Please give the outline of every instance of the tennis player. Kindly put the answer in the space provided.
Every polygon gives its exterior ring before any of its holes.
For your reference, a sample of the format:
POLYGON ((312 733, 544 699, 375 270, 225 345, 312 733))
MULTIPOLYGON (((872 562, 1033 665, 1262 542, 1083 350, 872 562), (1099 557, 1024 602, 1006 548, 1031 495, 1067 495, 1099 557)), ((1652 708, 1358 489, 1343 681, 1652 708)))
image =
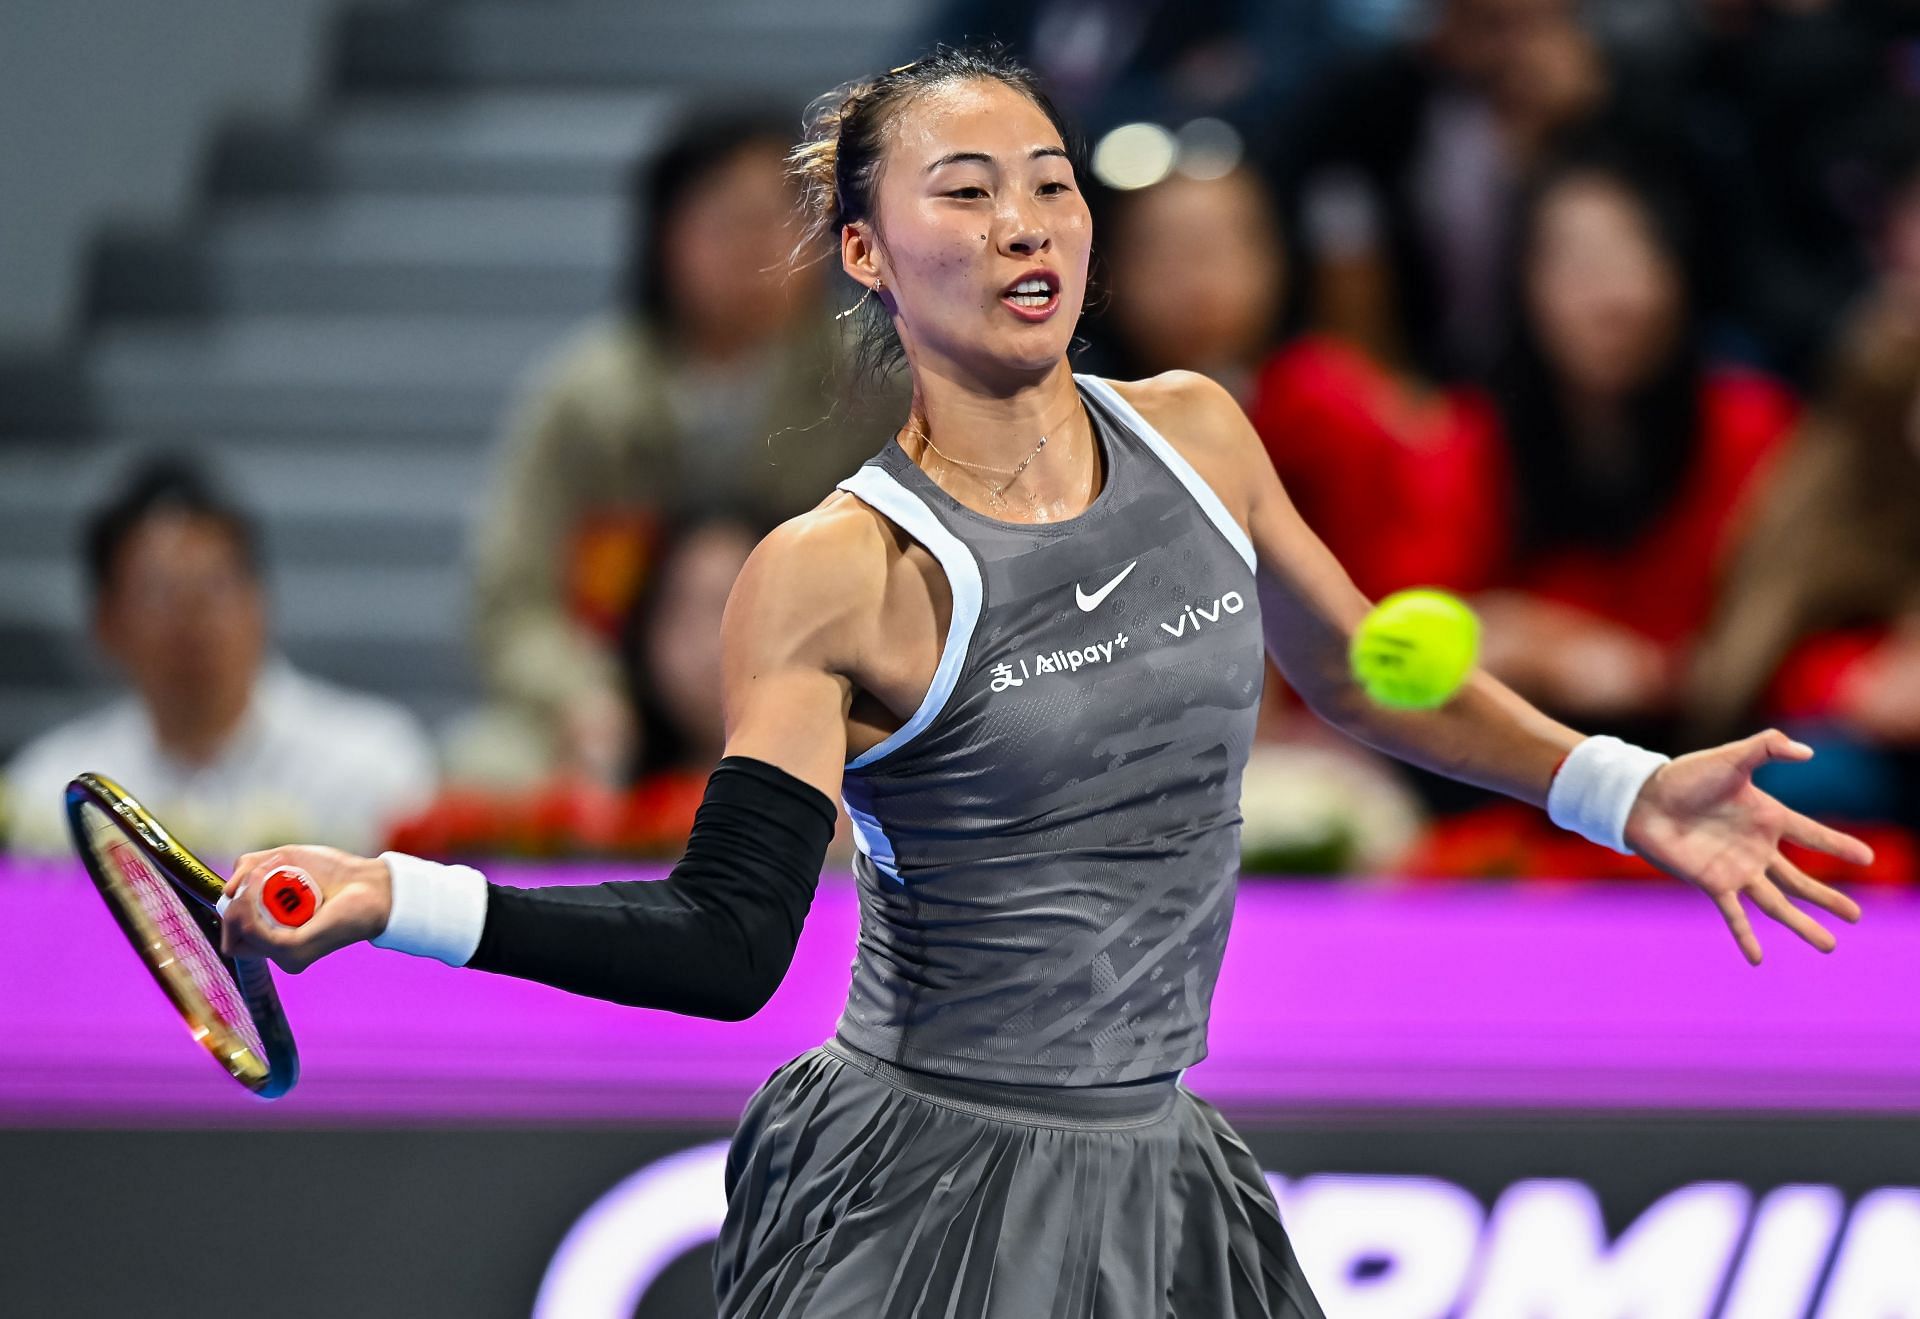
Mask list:
POLYGON ((1783 838, 1864 863, 1865 845, 1786 809, 1751 783, 1760 765, 1812 754, 1776 730, 1674 760, 1561 726, 1482 673, 1442 710, 1415 714, 1374 708, 1348 678, 1347 641, 1369 604, 1294 511, 1248 423, 1224 389, 1188 372, 1128 384, 1073 375, 1065 358, 1086 289, 1092 234, 1060 120, 1025 70, 994 57, 943 50, 836 96, 793 157, 842 260, 905 353, 915 392, 899 435, 820 505, 759 545, 733 591, 723 623, 728 736, 685 855, 666 880, 524 890, 494 885, 472 868, 291 846, 243 858, 228 892, 281 862, 301 865, 321 882, 326 904, 306 928, 274 929, 245 901, 229 908, 226 949, 297 970, 356 940, 631 1004, 734 1020, 755 1013, 781 982, 810 902, 841 796, 857 829, 861 930, 849 1001, 832 1040, 781 1067, 749 1103, 726 1165, 728 1212, 713 1264, 725 1319, 1321 1317, 1258 1164, 1218 1113, 1179 1082, 1201 1057, 1237 879, 1239 789, 1269 653, 1318 713, 1362 741, 1413 763, 1544 806, 1565 827, 1652 861, 1710 895, 1751 963, 1762 957, 1740 896, 1825 952, 1834 937, 1788 900, 1796 896, 1851 922, 1859 908, 1781 855, 1783 838))

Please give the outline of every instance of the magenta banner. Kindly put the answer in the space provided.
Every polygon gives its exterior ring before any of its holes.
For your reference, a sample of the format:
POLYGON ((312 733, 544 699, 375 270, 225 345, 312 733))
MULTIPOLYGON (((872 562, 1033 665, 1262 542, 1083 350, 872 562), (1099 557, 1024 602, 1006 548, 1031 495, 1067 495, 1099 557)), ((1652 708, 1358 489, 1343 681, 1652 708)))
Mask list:
MULTIPOLYGON (((1700 1109, 1920 1113, 1920 900, 1890 891, 1867 892, 1862 925, 1840 926, 1840 951, 1825 957, 1757 917, 1768 958, 1758 970, 1746 966, 1709 901, 1677 884, 1387 886, 1245 881, 1213 1015, 1210 1058, 1188 1074, 1188 1085, 1236 1115, 1383 1108, 1700 1109)), ((830 1035, 845 992, 858 919, 854 888, 843 875, 825 878, 786 984, 753 1021, 717 1024, 592 1002, 549 989, 360 946, 278 983, 302 1054, 303 1080, 288 1098, 264 1105, 232 1083, 190 1041, 77 867, 0 868, 0 920, 12 936, 0 980, 0 1119, 12 1125, 504 1121, 729 1121, 772 1068, 830 1035)), ((597 881, 616 872, 496 867, 493 878, 514 884, 597 881)))

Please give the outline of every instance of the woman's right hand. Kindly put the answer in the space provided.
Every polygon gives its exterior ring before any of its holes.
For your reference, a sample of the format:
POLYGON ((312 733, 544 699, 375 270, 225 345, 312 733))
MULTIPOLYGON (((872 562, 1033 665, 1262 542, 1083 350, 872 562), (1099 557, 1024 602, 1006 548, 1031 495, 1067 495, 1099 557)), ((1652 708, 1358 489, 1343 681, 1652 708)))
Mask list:
POLYGON ((228 956, 270 960, 288 972, 297 973, 337 949, 377 936, 385 930, 391 910, 391 876, 387 862, 321 846, 291 845, 242 855, 224 891, 228 901, 222 922, 221 951, 228 956), (266 915, 255 898, 259 884, 271 871, 283 866, 298 867, 319 886, 322 898, 318 911, 304 925, 288 927, 266 915))

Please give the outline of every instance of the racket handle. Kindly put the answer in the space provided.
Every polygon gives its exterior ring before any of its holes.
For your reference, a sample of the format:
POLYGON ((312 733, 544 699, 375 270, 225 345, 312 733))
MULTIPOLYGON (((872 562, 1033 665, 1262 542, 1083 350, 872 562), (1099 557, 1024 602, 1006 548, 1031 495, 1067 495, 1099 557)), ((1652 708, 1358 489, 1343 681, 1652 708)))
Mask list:
MULTIPOLYGON (((306 872, 296 867, 283 866, 270 871, 263 879, 255 894, 255 900, 263 914, 277 923, 291 927, 303 925, 316 914, 322 897, 319 887, 306 872)), ((216 911, 224 917, 232 897, 223 894, 216 903, 216 911)))
POLYGON ((290 865, 276 868, 263 877, 257 890, 257 902, 268 917, 285 926, 295 927, 306 924, 317 913, 322 897, 320 887, 304 870, 290 865))

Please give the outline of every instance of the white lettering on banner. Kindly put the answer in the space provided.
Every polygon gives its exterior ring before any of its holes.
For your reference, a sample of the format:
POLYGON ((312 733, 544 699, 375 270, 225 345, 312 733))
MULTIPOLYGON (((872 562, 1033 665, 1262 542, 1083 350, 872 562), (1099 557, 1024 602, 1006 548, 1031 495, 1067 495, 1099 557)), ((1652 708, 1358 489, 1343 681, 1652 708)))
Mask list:
POLYGON ((1855 1208, 1816 1319, 1909 1319, 1920 1314, 1920 1190, 1909 1188, 1880 1188, 1862 1197, 1855 1208))
POLYGON ((1483 1227, 1484 1210, 1476 1198, 1454 1183, 1427 1177, 1319 1175, 1295 1181, 1281 1201, 1288 1234, 1325 1312, 1343 1319, 1400 1319, 1404 1316, 1444 1316, 1450 1313, 1463 1289, 1483 1227))
POLYGON ((1671 1192, 1645 1211, 1610 1249, 1595 1192, 1579 1181, 1542 1179, 1517 1182, 1502 1194, 1489 1219, 1487 1248, 1463 1319, 1535 1319, 1546 1314, 1561 1319, 1610 1319, 1628 1314, 1638 1319, 1696 1319, 1709 1313, 1732 1259, 1749 1207, 1749 1192, 1735 1183, 1699 1183, 1671 1192))
POLYGON ((723 1180, 728 1144, 724 1139, 667 1156, 630 1175, 598 1199, 568 1231, 546 1270, 532 1310, 533 1319, 630 1319, 651 1283, 685 1251, 717 1237, 725 1212, 723 1180))
POLYGON ((1815 1185, 1787 1185, 1770 1192, 1756 1211, 1741 1263, 1721 1312, 1721 1319, 1805 1319, 1845 1210, 1844 1199, 1834 1187, 1815 1185))
MULTIPOLYGON (((1843 1214, 1844 1199, 1829 1185, 1778 1187, 1761 1201, 1741 1249, 1752 1196, 1738 1183, 1710 1182, 1685 1185, 1663 1196, 1609 1244, 1593 1189, 1578 1180, 1530 1180, 1512 1184, 1486 1216, 1472 1194, 1448 1180, 1413 1176, 1320 1174, 1292 1180, 1267 1175, 1303 1268, 1328 1314, 1350 1319, 1716 1319, 1714 1305, 1737 1250, 1742 1258, 1717 1319, 1804 1319, 1843 1214)), ((663 1158, 619 1182, 577 1220, 550 1263, 536 1299, 533 1319, 630 1319, 651 1285, 675 1259, 717 1235, 724 1211, 721 1188, 727 1145, 723 1140, 663 1158)), ((1855 1207, 1814 1319, 1920 1319, 1920 1188, 1886 1187, 1865 1194, 1855 1207)))

